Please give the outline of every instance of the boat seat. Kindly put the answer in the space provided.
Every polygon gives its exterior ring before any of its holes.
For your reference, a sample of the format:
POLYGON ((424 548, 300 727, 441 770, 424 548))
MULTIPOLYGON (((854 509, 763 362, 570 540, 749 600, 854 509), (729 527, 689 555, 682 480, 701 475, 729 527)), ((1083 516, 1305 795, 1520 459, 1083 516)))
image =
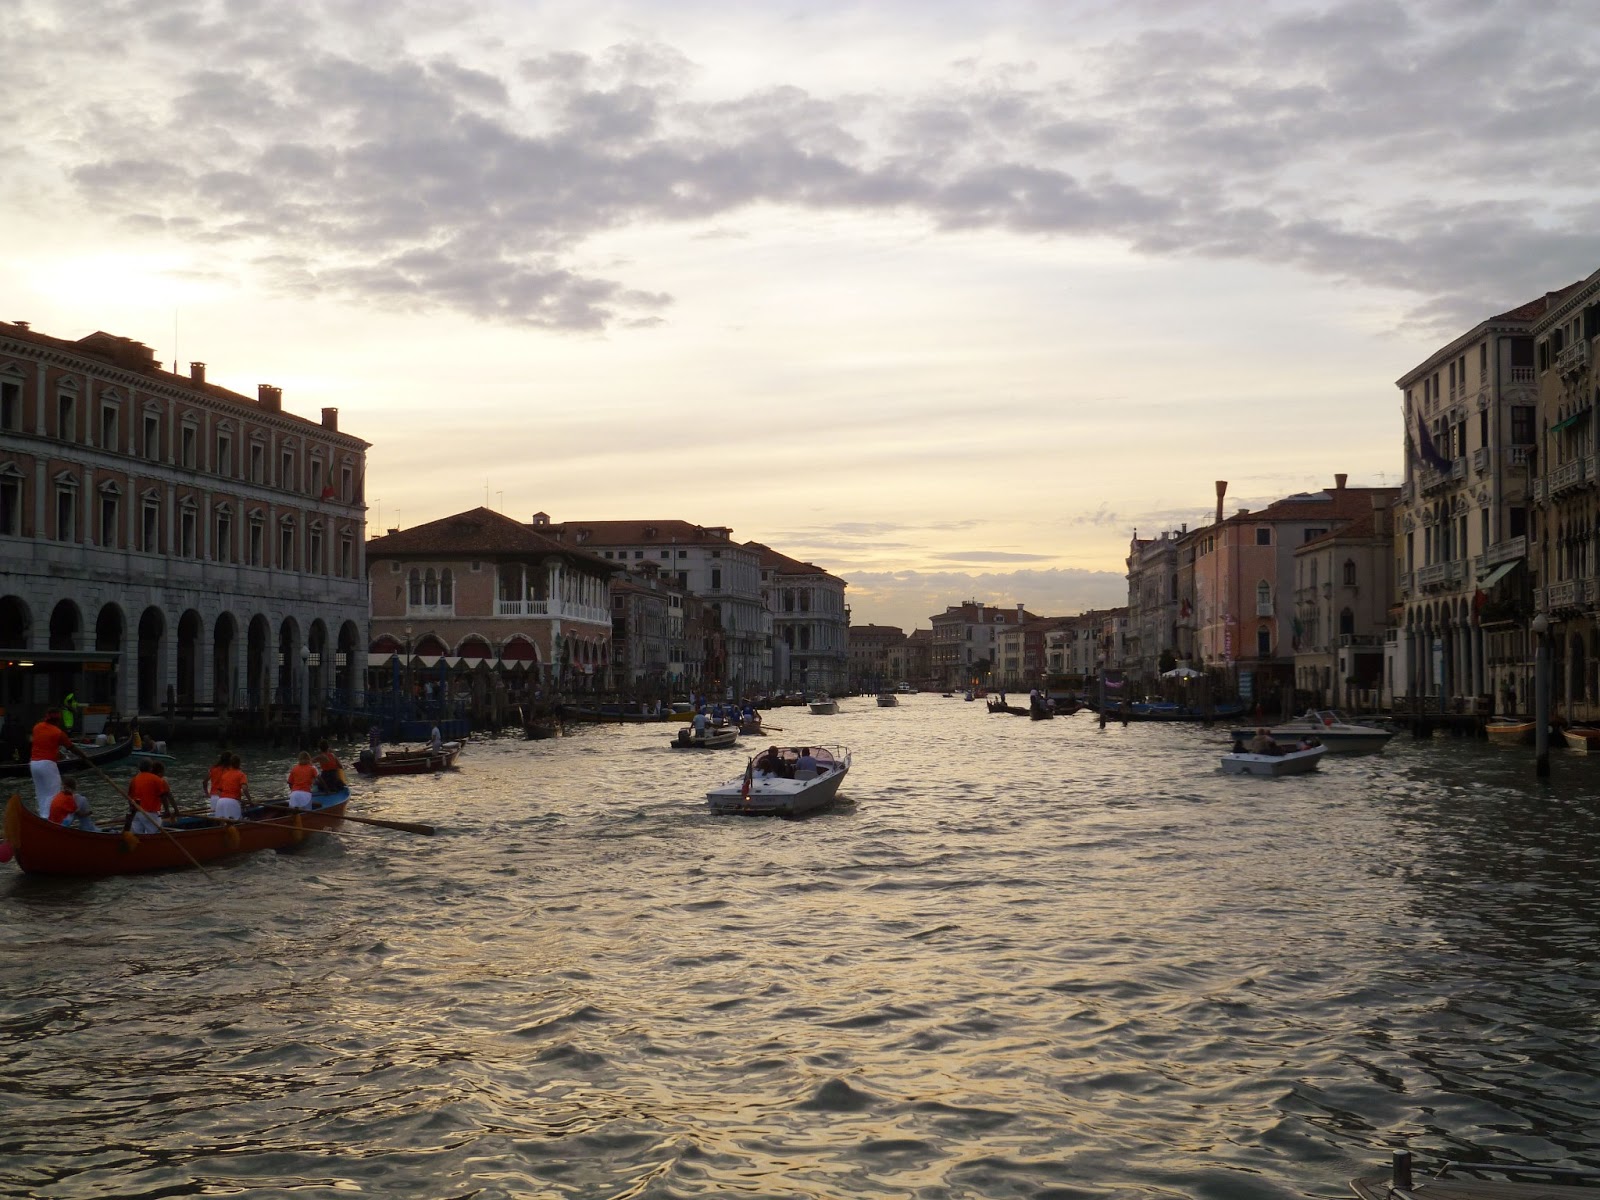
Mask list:
POLYGON ((804 770, 796 770, 793 777, 796 781, 803 781, 812 780, 818 777, 819 772, 814 769, 806 769, 804 770))

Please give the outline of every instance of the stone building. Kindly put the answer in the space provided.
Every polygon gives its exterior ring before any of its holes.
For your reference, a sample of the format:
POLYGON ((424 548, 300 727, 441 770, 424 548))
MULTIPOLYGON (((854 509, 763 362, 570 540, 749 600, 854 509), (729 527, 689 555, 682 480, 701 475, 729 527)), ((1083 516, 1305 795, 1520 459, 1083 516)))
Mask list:
POLYGON ((772 679, 774 686, 829 693, 847 690, 849 679, 849 608, 845 601, 846 582, 816 565, 791 558, 760 543, 749 542, 744 545, 759 556, 761 593, 770 614, 774 655, 772 679))
POLYGON ((368 599, 364 557, 366 442, 339 429, 337 408, 323 408, 318 422, 284 411, 281 389, 263 383, 253 398, 207 382, 204 363, 193 362, 187 375, 164 371, 148 346, 101 331, 75 341, 45 336, 20 322, 0 325, 0 543, 6 550, 0 581, 0 651, 11 651, 0 688, 7 710, 28 715, 72 689, 101 716, 296 707, 356 702, 363 683, 368 599))

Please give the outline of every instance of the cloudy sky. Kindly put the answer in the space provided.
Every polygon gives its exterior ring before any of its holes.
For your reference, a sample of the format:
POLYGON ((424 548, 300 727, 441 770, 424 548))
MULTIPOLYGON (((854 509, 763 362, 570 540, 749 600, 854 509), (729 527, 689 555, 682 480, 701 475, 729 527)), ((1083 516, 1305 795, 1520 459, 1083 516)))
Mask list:
POLYGON ((0 285, 14 318, 61 338, 102 329, 148 342, 166 363, 206 360, 210 378, 248 394, 269 381, 301 415, 338 405, 343 427, 370 440, 371 526, 411 525, 479 504, 557 519, 671 517, 732 527, 849 579, 854 619, 911 626, 969 596, 1054 615, 1121 601, 1128 537, 1205 519, 1225 478, 1230 510, 1332 482, 1397 483, 1403 454, 1394 379, 1469 325, 1600 267, 1597 37, 1589 5, 1481 0, 1351 4, 1136 0, 706 3, 701 0, 331 2, 0 0, 0 285))

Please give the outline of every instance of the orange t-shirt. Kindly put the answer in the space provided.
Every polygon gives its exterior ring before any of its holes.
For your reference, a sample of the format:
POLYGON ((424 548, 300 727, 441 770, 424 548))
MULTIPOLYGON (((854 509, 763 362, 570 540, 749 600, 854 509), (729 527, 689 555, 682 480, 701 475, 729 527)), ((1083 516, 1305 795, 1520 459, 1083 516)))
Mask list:
POLYGON ((53 824, 63 824, 66 819, 74 815, 77 810, 78 796, 61 791, 55 795, 50 803, 48 819, 53 824))
POLYGON ((309 764, 296 764, 290 768, 288 775, 288 784, 291 791, 311 791, 318 774, 317 768, 309 764))
POLYGON ((161 811, 163 798, 169 791, 166 779, 151 772, 141 771, 133 777, 128 787, 130 797, 144 811, 153 813, 161 811))
POLYGON ((247 776, 241 769, 229 767, 217 780, 217 795, 223 798, 228 798, 237 800, 242 799, 243 791, 247 781, 247 776))
POLYGON ((222 775, 231 768, 215 765, 208 770, 208 790, 210 795, 220 795, 220 782, 222 775))
POLYGON ((71 745, 71 736, 61 728, 46 721, 42 721, 33 726, 32 739, 31 760, 58 760, 60 749, 71 745))

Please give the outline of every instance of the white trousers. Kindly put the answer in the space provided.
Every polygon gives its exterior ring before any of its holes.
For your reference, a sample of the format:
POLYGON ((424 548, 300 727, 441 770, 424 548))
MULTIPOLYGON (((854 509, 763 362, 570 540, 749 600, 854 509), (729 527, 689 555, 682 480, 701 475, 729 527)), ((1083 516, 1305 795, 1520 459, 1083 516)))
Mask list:
POLYGON ((37 810, 41 816, 48 820, 49 816, 49 806, 55 795, 61 791, 61 776, 56 760, 31 760, 30 769, 36 793, 37 810))
POLYGON ((161 829, 159 814, 153 814, 141 809, 137 809, 130 826, 131 832, 137 835, 153 835, 159 833, 161 829))
POLYGON ((218 819, 234 821, 242 820, 242 808, 239 799, 218 796, 213 798, 212 805, 212 816, 218 819))
POLYGON ((291 790, 289 794, 289 808, 309 810, 313 805, 313 797, 310 791, 291 790))

